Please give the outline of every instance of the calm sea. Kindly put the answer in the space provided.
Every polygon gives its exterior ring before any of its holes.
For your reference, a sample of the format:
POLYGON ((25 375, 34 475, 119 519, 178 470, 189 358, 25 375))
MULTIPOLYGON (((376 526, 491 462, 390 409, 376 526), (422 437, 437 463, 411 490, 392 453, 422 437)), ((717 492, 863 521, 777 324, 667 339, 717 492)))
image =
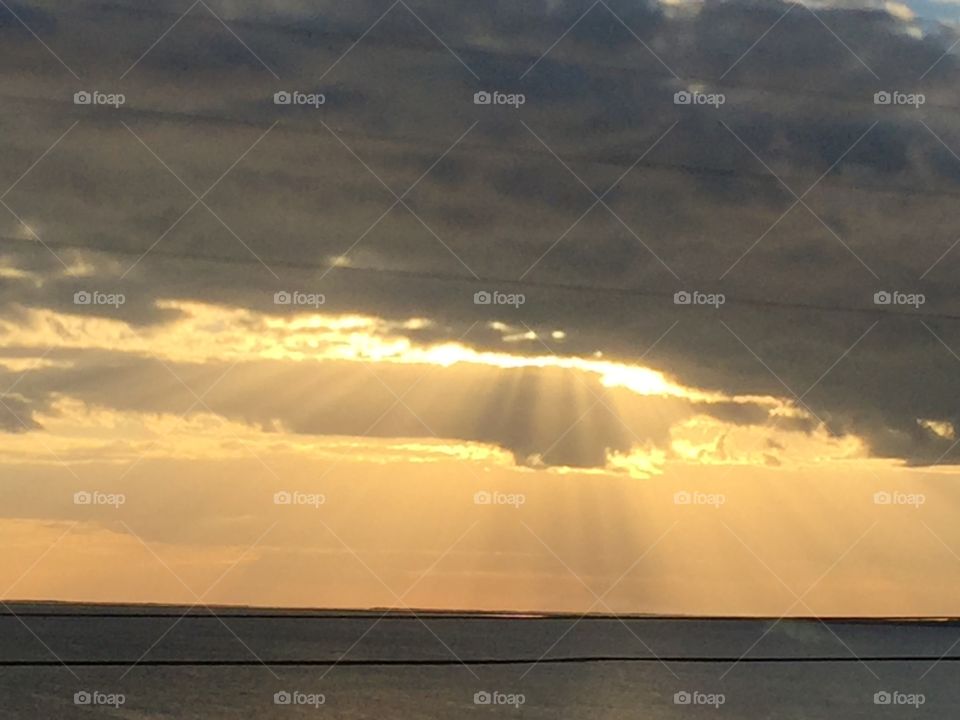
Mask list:
POLYGON ((380 615, 376 613, 307 613, 272 611, 219 610, 216 618, 200 608, 183 617, 186 609, 16 604, 0 616, 0 717, 20 719, 92 717, 152 719, 321 718, 432 719, 498 717, 656 720, 673 718, 802 719, 958 717, 960 662, 960 625, 946 622, 828 622, 791 620, 605 619, 380 615))

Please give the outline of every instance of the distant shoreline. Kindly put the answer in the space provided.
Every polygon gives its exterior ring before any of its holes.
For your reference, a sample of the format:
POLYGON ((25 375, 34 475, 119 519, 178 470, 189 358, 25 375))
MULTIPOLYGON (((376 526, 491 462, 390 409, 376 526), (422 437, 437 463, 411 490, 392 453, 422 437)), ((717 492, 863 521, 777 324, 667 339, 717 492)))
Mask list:
POLYGON ((162 617, 184 615, 191 617, 212 617, 216 614, 250 618, 319 619, 345 619, 381 616, 385 619, 411 619, 420 618, 469 620, 500 619, 535 621, 579 619, 619 621, 623 620, 796 622, 860 624, 884 624, 897 623, 947 625, 960 624, 960 617, 910 616, 838 616, 700 615, 646 613, 589 613, 512 610, 443 609, 439 608, 335 608, 279 607, 240 605, 186 605, 159 603, 122 603, 19 599, 3 601, 0 616, 125 617, 162 617))

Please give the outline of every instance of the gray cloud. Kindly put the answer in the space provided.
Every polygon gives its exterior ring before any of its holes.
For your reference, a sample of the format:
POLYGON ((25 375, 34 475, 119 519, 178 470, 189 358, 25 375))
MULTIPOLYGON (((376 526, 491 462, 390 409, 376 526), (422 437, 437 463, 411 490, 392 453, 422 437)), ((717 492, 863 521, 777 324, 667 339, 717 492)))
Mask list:
MULTIPOLYGON (((586 8, 570 3, 410 6, 479 77, 479 81, 406 9, 397 5, 352 51, 340 58, 389 4, 210 3, 251 49, 246 48, 199 5, 121 80, 120 76, 184 11, 164 4, 145 13, 134 3, 35 3, 19 14, 83 78, 77 82, 19 23, 0 23, 8 118, 1 190, 13 183, 75 121, 77 125, 4 199, 67 264, 83 261, 94 268, 90 277, 75 279, 9 215, 0 215, 4 262, 35 275, 0 280, 3 318, 22 323, 25 306, 118 317, 138 325, 167 322, 175 315, 155 308, 157 298, 190 299, 272 311, 271 292, 289 286, 326 293, 329 311, 434 319, 425 339, 459 339, 475 321, 499 320, 567 332, 562 352, 635 360, 676 320, 681 324, 644 360, 694 385, 731 394, 804 394, 804 402, 834 432, 864 435, 875 454, 920 463, 935 461, 951 444, 918 424, 918 418, 956 422, 957 362, 931 332, 960 352, 955 323, 935 316, 960 312, 954 278, 960 251, 943 256, 960 232, 954 211, 960 162, 940 141, 960 152, 956 57, 940 57, 956 38, 948 28, 921 22, 921 38, 888 13, 853 3, 817 11, 846 47, 806 8, 797 7, 729 70, 788 6, 773 1, 705 3, 698 12, 641 3, 609 4, 650 50, 600 5, 521 78, 586 8), (518 311, 475 307, 471 274, 526 281, 527 304, 518 311), (918 319, 871 315, 873 292, 896 288, 926 293, 929 330, 918 319), (459 276, 462 282, 340 269, 319 280, 311 267, 348 251, 353 263, 370 269, 459 276), (725 291, 731 301, 719 311, 674 307, 671 293, 684 288, 725 291), (125 292, 129 302, 117 311, 73 306, 72 293, 86 286, 125 292), (71 97, 81 87, 124 92, 128 103, 120 110, 73 106, 71 97), (279 88, 325 91, 328 101, 320 110, 272 105, 279 88), (721 109, 673 105, 673 92, 689 86, 727 94, 721 109), (474 106, 474 91, 495 88, 528 95, 523 109, 474 106), (919 110, 873 105, 873 93, 883 89, 925 93, 927 101, 919 110), (637 289, 651 297, 556 290, 552 283, 637 289), (675 122, 673 130, 609 192, 606 207, 590 205, 675 122), (400 204, 370 229, 395 199, 379 180, 399 195, 429 170, 404 200, 423 222, 400 204), (868 312, 788 309, 777 304, 867 308, 868 312), (843 355, 876 318, 882 321, 848 356, 843 355), (829 170, 801 204, 780 219, 793 202, 801 194, 829 170), (156 242, 154 249, 125 278, 120 276, 156 242), (205 202, 181 216, 216 181, 205 202), (474 122, 474 130, 438 161, 474 122)), ((499 426, 503 390, 495 385, 486 414, 442 421, 450 436, 498 442, 522 458, 545 450, 553 428, 524 423, 499 426)), ((582 453, 559 447, 554 462, 581 465, 601 463, 604 448, 624 449, 631 439, 598 413, 604 436, 582 453)), ((60 390, 95 403, 107 390, 102 357, 90 354, 82 361, 89 378, 64 374, 60 390)), ((295 431, 333 433, 357 430, 341 412, 331 422, 292 420, 295 431)), ((712 407, 713 414, 734 423, 766 423, 757 409, 712 407)), ((498 335, 481 329, 466 340, 483 348, 505 348, 498 335)), ((223 409, 257 423, 288 414, 275 413, 223 409)), ((544 349, 531 341, 511 346, 528 353, 544 349)), ((412 431, 399 420, 386 434, 412 431)))

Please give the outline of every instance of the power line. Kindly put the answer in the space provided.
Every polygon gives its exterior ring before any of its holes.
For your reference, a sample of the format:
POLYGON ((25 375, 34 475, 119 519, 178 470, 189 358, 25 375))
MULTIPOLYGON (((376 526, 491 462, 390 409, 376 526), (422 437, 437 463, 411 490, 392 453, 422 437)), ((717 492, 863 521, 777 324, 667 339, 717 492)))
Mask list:
MULTIPOLYGON (((322 263, 263 258, 268 265, 297 271, 336 272, 360 275, 383 276, 412 281, 433 281, 477 287, 494 286, 523 289, 539 289, 549 291, 604 295, 630 299, 643 298, 668 299, 673 302, 673 291, 648 289, 601 286, 488 276, 474 277, 460 274, 383 268, 368 268, 322 263)), ((903 317, 950 321, 960 319, 960 314, 930 311, 919 309, 909 310, 893 305, 868 307, 844 306, 738 297, 726 295, 726 304, 753 307, 814 312, 837 312, 868 315, 874 317, 903 317)), ((260 261, 253 257, 241 256, 212 256, 157 248, 150 253, 150 257, 161 257, 178 260, 260 267, 260 261)), ((115 255, 140 256, 142 251, 84 245, 66 242, 44 241, 48 247, 62 249, 72 249, 115 255)), ((16 244, 18 249, 24 247, 24 240, 0 238, 1 243, 16 244)))
MULTIPOLYGON (((643 160, 633 166, 647 170, 709 178, 720 178, 730 182, 764 182, 776 187, 780 186, 779 182, 765 171, 745 168, 730 168, 691 163, 671 163, 643 160)), ((906 185, 888 185, 859 181, 855 183, 844 183, 831 176, 821 182, 826 186, 858 192, 907 196, 959 198, 960 191, 943 188, 919 187, 916 182, 906 185)), ((255 119, 238 119, 218 116, 126 108, 123 112, 152 119, 171 117, 194 122, 219 123, 227 122, 237 126, 252 127, 255 119)), ((423 150, 424 138, 378 135, 358 132, 350 128, 338 127, 338 134, 355 142, 390 143, 402 148, 423 150)), ((462 146, 486 157, 499 154, 515 157, 538 157, 543 154, 536 148, 506 147, 501 145, 474 141, 466 141, 462 146)), ((558 149, 570 163, 587 162, 596 166, 609 166, 622 169, 634 165, 630 158, 611 157, 609 153, 593 158, 585 158, 582 153, 582 143, 578 143, 576 151, 567 152, 561 145, 558 149)), ((297 132, 301 134, 317 128, 286 124, 278 128, 278 132, 297 132)), ((809 182, 810 177, 787 173, 778 173, 783 182, 809 182)), ((940 147, 931 136, 931 144, 940 147)), ((817 170, 811 170, 810 176, 817 174, 817 170)), ((842 118, 846 124, 848 117, 842 118)))
POLYGON ((84 667, 128 667, 132 665, 166 667, 236 667, 285 666, 321 667, 422 666, 445 667, 452 666, 551 665, 616 663, 737 664, 889 663, 928 662, 945 663, 960 662, 960 656, 919 655, 899 656, 830 656, 776 657, 694 656, 660 657, 646 656, 571 656, 548 658, 479 658, 457 659, 334 659, 312 660, 269 659, 259 660, 123 660, 119 659, 97 660, 0 660, 0 667, 84 667))
MULTIPOLYGON (((0 618, 83 619, 126 619, 130 620, 180 618, 187 620, 251 619, 314 620, 365 620, 418 622, 418 619, 453 622, 474 621, 521 623, 550 622, 563 622, 580 619, 580 613, 546 613, 519 611, 514 612, 451 610, 384 611, 383 609, 331 610, 268 609, 249 612, 232 610, 230 606, 200 609, 192 609, 186 613, 181 612, 185 606, 170 606, 169 612, 155 611, 138 612, 134 604, 129 611, 26 611, 11 611, 0 609, 0 618)), ((616 615, 602 614, 589 614, 583 619, 593 624, 599 621, 651 623, 679 622, 802 623, 818 624, 825 622, 836 625, 865 625, 887 628, 897 626, 905 628, 934 627, 942 629, 960 625, 960 617, 886 616, 879 617, 811 616, 788 616, 712 615, 708 616, 661 614, 650 615, 625 613, 616 615)), ((7 601, 8 606, 43 604, 49 601, 7 601)))

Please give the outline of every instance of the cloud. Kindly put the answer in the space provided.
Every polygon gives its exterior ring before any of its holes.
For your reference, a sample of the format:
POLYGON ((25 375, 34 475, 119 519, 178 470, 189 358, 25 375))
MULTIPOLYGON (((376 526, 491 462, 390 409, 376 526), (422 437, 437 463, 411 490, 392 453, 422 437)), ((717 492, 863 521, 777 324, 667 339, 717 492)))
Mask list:
MULTIPOLYGON (((78 83, 33 37, 4 23, 8 129, 6 202, 17 215, 0 216, 4 267, 22 272, 0 283, 7 347, 28 331, 29 309, 49 309, 72 316, 119 318, 139 330, 175 322, 181 316, 160 301, 180 300, 275 312, 271 294, 284 288, 325 294, 325 312, 432 321, 419 338, 457 341, 478 321, 466 344, 502 350, 502 336, 483 327, 493 320, 567 334, 559 353, 636 362, 676 320, 680 324, 641 362, 668 372, 686 385, 731 396, 799 396, 815 416, 769 417, 758 406, 712 405, 709 413, 732 424, 766 424, 864 437, 874 454, 920 464, 937 461, 951 443, 918 420, 956 424, 957 361, 937 338, 960 352, 954 322, 936 318, 960 311, 953 280, 960 256, 948 251, 960 228, 954 216, 960 164, 949 148, 960 148, 951 30, 933 25, 919 38, 905 32, 904 14, 856 3, 809 9, 772 2, 704 3, 695 13, 646 3, 598 5, 554 47, 583 10, 571 3, 416 6, 417 16, 398 5, 364 36, 385 8, 375 4, 211 3, 248 47, 199 5, 135 65, 179 13, 163 5, 142 16, 131 3, 40 3, 27 21, 84 80, 78 83), (872 294, 884 288, 924 292, 927 328, 916 318, 885 317, 854 347, 875 319, 872 294), (475 306, 473 292, 496 285, 474 277, 518 280, 528 302, 516 309, 475 306), (687 288, 724 292, 731 300, 718 312, 673 306, 672 293, 687 288), (90 86, 127 95, 121 109, 72 105, 73 91, 90 86), (274 106, 274 91, 299 88, 328 95, 321 109, 274 106), (479 88, 527 94, 522 110, 472 104, 479 88), (73 292, 86 288, 125 293, 121 308, 73 305, 73 292), (674 105, 674 92, 690 87, 726 95, 722 107, 674 105), (877 90, 925 93, 921 108, 874 105, 877 90), (557 284, 637 290, 646 296, 557 289, 557 284), (345 254, 353 266, 324 275, 313 268, 345 254), (34 231, 60 259, 31 238, 34 231)), ((542 421, 515 411, 552 385, 547 373, 513 371, 488 381, 490 394, 475 412, 430 414, 442 434, 506 446, 520 459, 544 453, 571 417, 566 411, 542 421)), ((40 372, 61 392, 94 404, 133 407, 115 383, 155 381, 164 370, 142 359, 89 352, 72 369, 40 372)), ((573 432, 546 456, 554 463, 593 467, 634 441, 599 407, 588 416, 599 437, 573 432)), ((222 413, 265 425, 282 417, 296 433, 360 432, 368 413, 293 413, 222 400, 222 413)), ((415 423, 397 414, 383 421, 384 434, 416 433, 415 423)), ((48 402, 51 389, 23 381, 24 403, 48 402)), ((137 408, 155 412, 186 396, 172 392, 137 408)), ((515 352, 545 353, 537 340, 520 339, 515 352)), ((332 382, 344 380, 333 363, 322 370, 332 382)))
POLYGON ((22 433, 43 428, 33 415, 33 410, 30 406, 29 402, 19 395, 5 395, 0 398, 0 431, 11 433, 22 433))

